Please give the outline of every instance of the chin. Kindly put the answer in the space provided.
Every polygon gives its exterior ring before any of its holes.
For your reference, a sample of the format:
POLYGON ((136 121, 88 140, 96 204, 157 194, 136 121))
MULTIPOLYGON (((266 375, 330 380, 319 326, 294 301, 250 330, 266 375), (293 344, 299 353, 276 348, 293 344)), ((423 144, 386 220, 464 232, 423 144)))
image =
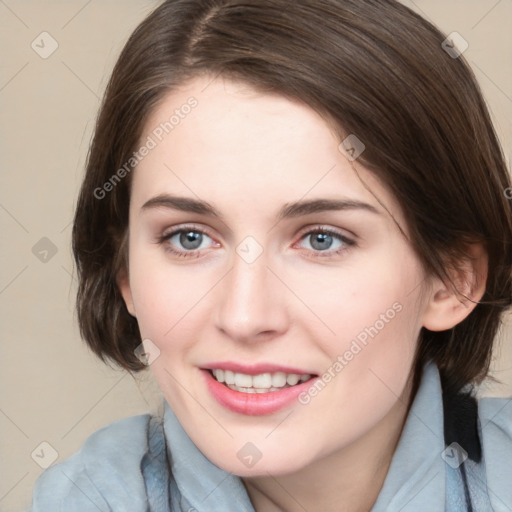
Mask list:
POLYGON ((249 460, 245 463, 240 460, 248 456, 251 450, 247 449, 245 453, 238 450, 234 457, 232 450, 228 453, 205 453, 208 459, 217 466, 226 471, 240 477, 249 478, 276 476, 294 473, 303 469, 312 461, 298 456, 303 454, 299 454, 293 449, 291 453, 285 452, 279 452, 274 449, 271 456, 265 456, 264 450, 260 451, 259 460, 257 451, 253 451, 253 460, 249 460))

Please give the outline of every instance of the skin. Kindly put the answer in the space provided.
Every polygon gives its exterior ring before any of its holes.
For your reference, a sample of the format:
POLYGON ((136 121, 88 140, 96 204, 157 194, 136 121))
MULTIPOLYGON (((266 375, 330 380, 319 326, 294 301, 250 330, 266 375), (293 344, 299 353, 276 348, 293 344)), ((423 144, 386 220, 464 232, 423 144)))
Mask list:
MULTIPOLYGON (((277 95, 262 94, 241 83, 202 76, 169 94, 149 117, 141 141, 193 95, 199 104, 139 163, 133 174, 129 227, 129 269, 118 276, 118 283, 129 311, 138 320, 142 339, 150 339, 161 352, 150 368, 165 397, 193 442, 215 465, 242 477, 256 511, 369 511, 382 486, 407 414, 414 351, 421 326, 436 330, 447 329, 463 320, 475 305, 462 301, 440 281, 426 276, 415 252, 389 215, 359 179, 352 166, 408 234, 404 215, 393 196, 371 173, 338 149, 339 142, 326 121, 309 107, 277 95), (374 323, 397 302, 402 308, 306 406, 297 401, 285 409, 266 416, 246 416, 226 410, 209 394, 198 368, 212 361, 265 362, 297 367, 321 375, 344 353, 360 332, 374 323), (376 213, 364 209, 330 210, 278 220, 277 212, 288 203, 323 198, 359 201, 375 207, 376 213), (150 199, 165 194, 206 201, 220 212, 222 219, 163 206, 142 208, 150 199), (190 224, 206 233, 199 250, 189 250, 188 257, 176 256, 168 248, 187 251, 177 237, 161 242, 161 237, 182 226, 188 233, 190 224), (248 235, 254 238, 264 252, 252 263, 247 263, 235 250, 248 235), (327 250, 316 250, 314 231, 328 228, 355 242, 352 246, 335 237, 327 250), (263 457, 250 469, 236 455, 248 441, 255 445, 263 457)), ((483 292, 482 285, 469 290, 477 301, 483 292)))

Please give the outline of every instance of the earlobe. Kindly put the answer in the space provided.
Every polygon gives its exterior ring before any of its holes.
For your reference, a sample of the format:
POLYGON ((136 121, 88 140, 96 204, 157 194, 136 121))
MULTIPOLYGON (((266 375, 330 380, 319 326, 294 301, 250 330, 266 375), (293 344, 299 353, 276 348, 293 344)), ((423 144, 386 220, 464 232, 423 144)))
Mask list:
POLYGON ((488 269, 488 256, 482 244, 474 244, 467 247, 467 259, 459 264, 459 268, 449 273, 453 283, 446 283, 438 278, 434 278, 427 303, 423 316, 423 326, 432 331, 442 331, 451 329, 464 320, 474 309, 485 293, 488 269))
POLYGON ((121 270, 117 277, 116 282, 124 301, 128 311, 133 317, 136 317, 129 280, 128 274, 126 270, 121 270))

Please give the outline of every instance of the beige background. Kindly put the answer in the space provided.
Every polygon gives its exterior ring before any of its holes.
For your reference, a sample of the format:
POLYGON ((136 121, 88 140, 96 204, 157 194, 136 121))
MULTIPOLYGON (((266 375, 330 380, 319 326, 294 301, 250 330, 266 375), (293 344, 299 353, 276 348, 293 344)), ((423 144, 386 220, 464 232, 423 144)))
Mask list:
MULTIPOLYGON (((92 357, 78 337, 73 310, 75 283, 70 249, 71 219, 93 124, 102 92, 115 59, 131 31, 157 3, 146 0, 87 0, 73 1, 0 0, 0 40, 2 57, 0 67, 1 151, 0 226, 1 230, 0 293, 1 323, 0 386, 0 511, 21 511, 29 504, 33 482, 42 471, 30 453, 50 453, 49 447, 38 448, 41 442, 48 442, 62 460, 77 450, 92 431, 119 418, 144 412, 153 407, 155 395, 149 378, 137 383, 129 374, 110 369, 92 357), (44 60, 30 45, 45 30, 59 43, 57 50, 44 60), (32 252, 37 242, 36 251, 49 250, 45 263, 32 252)), ((458 31, 470 45, 464 56, 469 60, 484 91, 509 163, 512 152, 512 0, 406 0, 406 4, 423 14, 447 33, 458 31)), ((509 327, 501 334, 507 345, 495 353, 494 373, 506 384, 483 390, 485 394, 512 395, 512 326, 509 318, 509 327)), ((51 48, 49 39, 45 39, 45 51, 51 48)))

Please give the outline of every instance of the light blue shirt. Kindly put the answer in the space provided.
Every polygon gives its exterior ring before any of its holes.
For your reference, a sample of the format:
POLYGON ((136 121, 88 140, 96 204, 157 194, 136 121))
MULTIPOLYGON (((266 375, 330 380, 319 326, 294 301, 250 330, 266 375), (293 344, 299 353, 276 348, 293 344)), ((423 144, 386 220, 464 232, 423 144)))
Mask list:
MULTIPOLYGON (((215 466, 199 450, 184 431, 170 407, 165 403, 163 420, 146 414, 120 420, 93 433, 78 452, 66 460, 47 469, 36 481, 31 512, 255 512, 241 479, 215 466)), ((421 382, 408 416, 383 486, 371 512, 460 512, 466 510, 464 494, 460 473, 444 461, 442 454, 445 449, 441 384, 437 367, 431 362, 425 366, 421 382)), ((481 398, 478 405, 479 433, 482 445, 483 461, 477 465, 468 459, 464 463, 469 477, 475 512, 512 512, 512 402, 512 398, 481 398)))

